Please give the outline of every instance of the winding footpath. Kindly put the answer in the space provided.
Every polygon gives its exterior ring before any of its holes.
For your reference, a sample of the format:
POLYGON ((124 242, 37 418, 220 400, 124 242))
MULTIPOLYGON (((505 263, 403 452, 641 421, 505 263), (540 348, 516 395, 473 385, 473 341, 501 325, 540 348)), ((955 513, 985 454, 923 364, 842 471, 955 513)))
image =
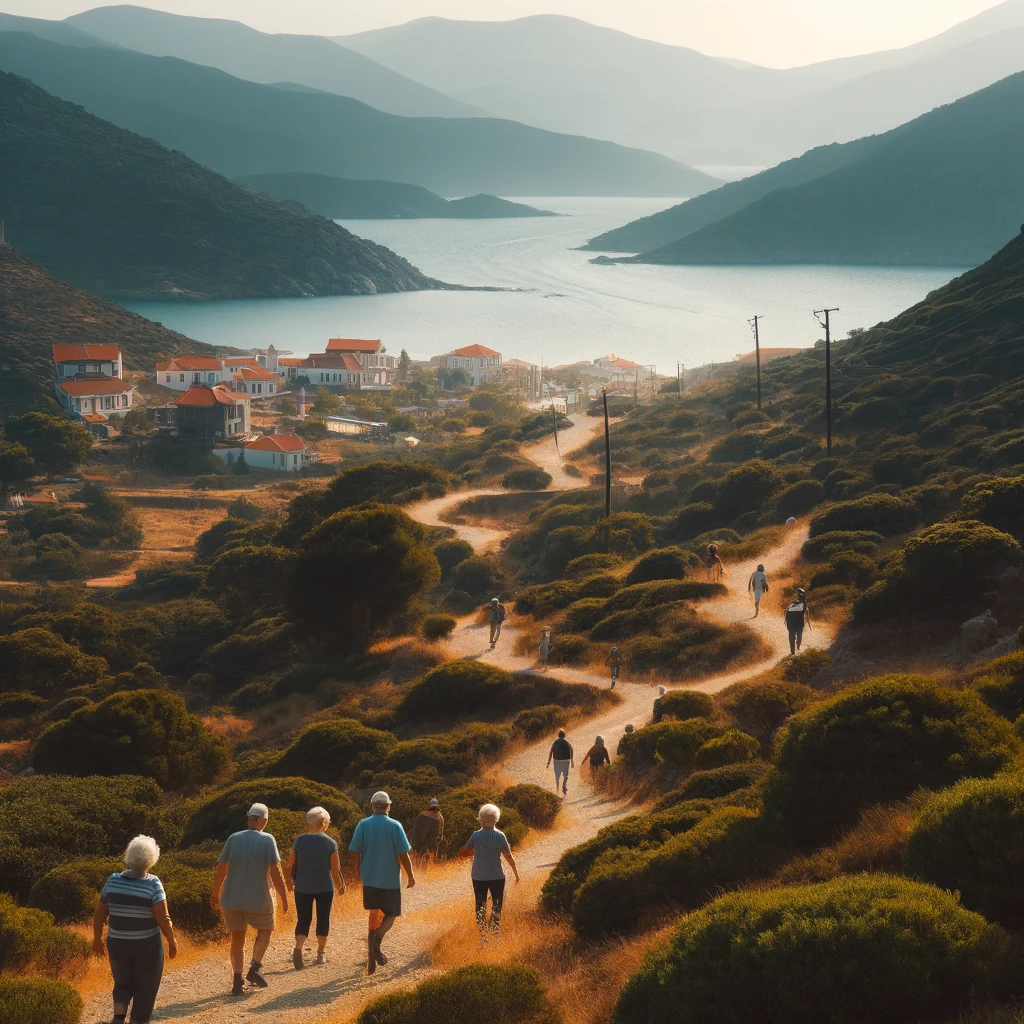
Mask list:
MULTIPOLYGON (((188 962, 169 962, 154 1019, 236 1024, 264 1020, 280 1024, 307 1024, 351 1019, 362 1005, 392 988, 396 980, 412 984, 430 971, 429 951, 433 942, 457 921, 465 920, 472 903, 466 864, 441 865, 422 875, 413 890, 403 890, 404 914, 383 943, 391 963, 368 979, 365 974, 365 918, 356 886, 337 901, 326 964, 297 971, 290 966, 294 913, 278 914, 278 929, 263 963, 270 986, 265 990, 247 989, 243 996, 231 998, 226 942, 213 946, 188 962)), ((566 849, 594 835, 603 826, 630 812, 630 807, 594 793, 577 766, 555 826, 548 832, 533 833, 517 857, 525 891, 532 894, 566 849)), ((754 619, 745 583, 751 567, 727 567, 727 595, 703 607, 703 612, 722 622, 746 621, 760 634, 770 653, 763 661, 736 672, 712 676, 689 687, 712 693, 766 669, 789 651, 777 590, 765 599, 760 618, 754 619)), ((615 688, 621 702, 570 731, 578 759, 600 733, 614 752, 627 722, 640 726, 651 718, 653 685, 622 682, 615 688)), ((509 617, 495 651, 488 648, 488 630, 471 616, 463 619, 449 642, 453 656, 471 658, 514 671, 534 671, 534 660, 512 654, 520 630, 509 617)), ((501 783, 528 782, 553 787, 553 775, 545 766, 550 736, 509 756, 496 770, 501 783)), ((579 479, 565 473, 552 438, 524 449, 530 458, 553 475, 552 490, 578 486, 579 479)), ((502 492, 486 490, 458 493, 409 507, 410 514, 423 523, 447 525, 442 517, 468 498, 502 492)), ((794 561, 806 536, 806 527, 794 526, 783 543, 759 556, 772 576, 794 561)), ((457 525, 453 528, 479 551, 493 550, 506 535, 503 531, 475 525, 457 525)), ((603 425, 584 422, 560 433, 559 445, 563 454, 583 443, 603 425)), ((90 991, 84 1021, 109 1020, 109 994, 90 991)), ((607 687, 609 678, 604 673, 558 668, 557 677, 607 687)), ((815 631, 805 635, 806 646, 828 645, 832 637, 815 631)), ((520 897, 514 885, 507 891, 510 902, 520 897)))

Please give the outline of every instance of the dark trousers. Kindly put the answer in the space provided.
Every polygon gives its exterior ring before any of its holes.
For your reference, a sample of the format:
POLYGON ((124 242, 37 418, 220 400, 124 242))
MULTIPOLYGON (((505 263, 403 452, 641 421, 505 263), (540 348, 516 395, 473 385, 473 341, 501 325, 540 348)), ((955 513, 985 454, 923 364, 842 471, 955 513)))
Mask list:
POLYGON ((144 939, 121 939, 108 937, 107 943, 109 963, 114 982, 113 999, 115 1004, 126 1005, 131 1002, 131 1020, 143 1024, 150 1020, 160 986, 164 964, 164 947, 162 935, 144 939))
POLYGON ((791 655, 795 655, 797 649, 801 646, 803 627, 801 626, 796 628, 792 627, 788 629, 791 655))
POLYGON ((490 892, 492 904, 490 926, 495 929, 499 928, 505 885, 505 877, 494 880, 472 880, 475 899, 476 913, 478 926, 482 929, 486 926, 486 907, 488 892, 490 892))
POLYGON ((308 936, 312 920, 314 901, 316 905, 316 936, 328 936, 330 927, 330 915, 334 894, 334 890, 313 894, 305 893, 295 890, 294 897, 297 919, 295 934, 308 936))

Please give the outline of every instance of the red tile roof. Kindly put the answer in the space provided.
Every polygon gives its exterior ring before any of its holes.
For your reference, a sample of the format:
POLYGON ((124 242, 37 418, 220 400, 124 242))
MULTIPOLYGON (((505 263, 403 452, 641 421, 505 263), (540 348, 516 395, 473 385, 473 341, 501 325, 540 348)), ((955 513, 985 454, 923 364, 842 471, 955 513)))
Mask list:
POLYGON ((362 368, 355 356, 349 353, 339 353, 312 354, 300 363, 302 368, 338 369, 342 369, 352 372, 361 372, 362 368))
POLYGON ((132 385, 120 378, 112 378, 103 377, 94 379, 61 381, 57 384, 65 393, 73 397, 90 397, 100 395, 124 394, 132 391, 132 385))
POLYGON ((108 344, 58 344, 52 346, 54 359, 56 363, 80 361, 120 361, 120 346, 115 343, 108 344))
POLYGON ((304 361, 302 357, 278 357, 278 364, 283 366, 298 367, 302 365, 304 361))
POLYGON ((294 452, 300 452, 306 449, 305 443, 298 435, 279 434, 275 435, 265 435, 247 444, 245 448, 263 451, 294 452))
POLYGON ((107 422, 108 417, 98 413, 85 413, 80 417, 84 420, 91 423, 100 423, 107 422))
POLYGON ((488 357, 501 355, 500 353, 494 350, 478 344, 468 346, 454 350, 451 354, 456 356, 479 357, 488 357))
POLYGON ((156 368, 158 372, 181 370, 191 371, 210 370, 222 370, 221 360, 217 357, 192 355, 176 357, 165 363, 157 363, 156 368))
POLYGON ((235 377, 245 380, 265 380, 278 381, 278 376, 274 373, 266 370, 261 367, 253 367, 246 365, 236 367, 235 377))
POLYGON ((217 404, 232 405, 238 402, 248 401, 248 397, 243 394, 233 392, 220 384, 214 387, 194 386, 172 403, 176 406, 185 406, 213 407, 217 404))
POLYGON ((230 367, 238 367, 247 366, 256 369, 263 369, 255 356, 245 356, 243 357, 228 357, 223 360, 225 366, 230 367))
POLYGON ((330 338, 327 347, 327 352, 360 352, 373 353, 384 347, 379 339, 373 340, 330 338))

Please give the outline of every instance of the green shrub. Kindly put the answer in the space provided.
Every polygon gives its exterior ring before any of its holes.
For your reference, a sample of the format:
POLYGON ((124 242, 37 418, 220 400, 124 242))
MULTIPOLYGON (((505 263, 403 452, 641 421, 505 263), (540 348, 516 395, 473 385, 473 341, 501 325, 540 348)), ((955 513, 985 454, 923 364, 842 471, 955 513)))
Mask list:
POLYGON ((500 597, 508 585, 501 567, 496 558, 488 555, 474 555, 459 563, 451 572, 450 581, 453 587, 467 592, 475 599, 480 600, 496 596, 500 597))
POLYGON ((443 583, 448 581, 454 568, 474 554, 474 550, 470 542, 460 539, 454 538, 441 541, 433 549, 441 570, 441 578, 443 583))
POLYGON ((264 802, 272 812, 268 830, 275 835, 275 811, 286 810, 304 813, 314 806, 323 806, 332 816, 332 826, 344 837, 348 837, 361 815, 359 808, 343 793, 332 787, 297 776, 248 780, 236 783, 220 791, 200 804, 192 813, 185 826, 182 842, 187 847, 208 840, 224 841, 231 834, 246 827, 246 811, 255 802, 264 802))
POLYGON ((769 744, 776 732, 790 716, 801 710, 816 699, 816 693, 804 684, 780 682, 754 683, 741 682, 729 687, 718 696, 721 706, 743 728, 759 736, 765 744, 769 744))
POLYGON ((655 804, 655 811, 659 811, 686 801, 701 799, 712 800, 732 795, 762 782, 770 770, 770 766, 766 762, 752 760, 746 762, 729 764, 718 768, 696 771, 680 786, 666 794, 655 804))
POLYGON ((814 572, 809 581, 810 588, 814 589, 836 584, 864 589, 874 581, 878 569, 873 559, 866 555, 854 552, 841 552, 833 555, 828 563, 814 572))
POLYGON ((983 701, 997 713, 1012 721, 1024 713, 1024 650, 1017 650, 982 665, 972 673, 971 682, 983 701))
POLYGON ((631 772, 635 772, 646 769, 655 763, 655 751, 658 743, 661 738, 679 727, 682 723, 670 721, 645 725, 631 733, 624 733, 617 746, 617 755, 631 772))
POLYGON ((519 713, 513 721, 514 727, 519 730, 529 739, 535 739, 566 724, 567 714, 566 709, 558 705, 546 705, 529 709, 519 713))
POLYGON ((458 624, 457 619, 452 616, 440 614, 427 616, 423 621, 420 628, 422 635, 429 641, 438 641, 446 638, 454 631, 458 624))
POLYGON ((666 527, 667 537, 684 539, 694 537, 712 528, 716 520, 716 514, 713 506, 707 502, 692 502, 681 509, 666 527))
POLYGON ((550 657, 550 663, 557 666, 562 665, 576 666, 587 664, 591 658, 593 646, 586 637, 567 633, 568 634, 558 634, 553 641, 550 657))
POLYGON ((573 602, 567 609, 560 627, 570 633, 582 633, 592 628, 606 616, 606 598, 587 598, 573 602))
POLYGON ((126 773, 152 777, 165 789, 182 789, 210 783, 226 768, 229 760, 227 750, 222 740, 211 732, 198 716, 188 713, 183 699, 176 694, 158 690, 134 690, 114 694, 99 703, 83 707, 66 720, 53 725, 40 737, 33 756, 33 764, 40 772, 79 775, 114 775, 126 773))
POLYGON ((777 470, 769 463, 759 459, 752 459, 743 465, 726 473, 719 485, 714 507, 716 512, 723 521, 729 522, 746 513, 762 511, 772 496, 783 488, 784 482, 777 470))
POLYGON ((532 783, 522 783, 510 787, 502 794, 500 805, 514 808, 530 828, 546 829, 550 828, 561 808, 561 802, 557 795, 532 783))
POLYGON ((607 598, 618 592, 621 588, 621 583, 617 577, 609 573, 596 573, 580 580, 577 586, 577 594, 580 599, 589 598, 607 598))
POLYGON ((847 551, 870 555, 877 550, 878 546, 884 539, 881 534, 871 531, 832 531, 818 535, 805 543, 802 548, 802 556, 810 562, 826 562, 836 554, 847 551))
POLYGON ((868 806, 902 800, 918 787, 943 788, 965 777, 993 775, 1020 756, 1021 746, 1008 723, 997 717, 973 692, 944 689, 927 676, 891 675, 854 686, 792 717, 777 746, 776 769, 766 793, 766 808, 801 842, 822 841, 855 822, 858 812, 868 806))
MULTIPOLYGON (((697 752, 710 740, 720 736, 723 730, 702 718, 694 718, 687 721, 663 723, 669 725, 655 743, 655 753, 657 758, 676 767, 687 768, 695 766, 697 752)), ((716 767, 719 765, 708 765, 704 767, 716 767)))
POLYGON ((77 923, 89 919, 93 914, 99 893, 110 874, 120 867, 119 860, 112 858, 79 858, 54 868, 41 877, 33 886, 28 897, 29 905, 50 913, 58 925, 77 923))
POLYGON ((552 483, 552 476, 542 469, 533 466, 513 469, 505 473, 501 482, 501 486, 507 489, 529 491, 543 491, 552 483))
POLYGON ((1024 541, 1024 476, 995 478, 975 485, 961 500, 961 511, 965 518, 980 521, 1014 537, 1019 541, 1024 541))
POLYGON ((88 947, 84 938, 76 933, 57 927, 51 914, 39 909, 18 906, 10 895, 0 894, 0 975, 7 972, 19 973, 31 968, 43 973, 56 974, 88 955, 88 947))
POLYGON ((649 582, 655 580, 672 580, 681 579, 685 576, 688 565, 696 559, 691 554, 677 547, 652 550, 644 554, 631 568, 623 582, 627 585, 649 582))
POLYGON ((83 654, 80 649, 49 630, 38 628, 31 628, 16 631, 0 637, 0 691, 20 691, 41 692, 45 694, 59 693, 74 687, 93 685, 107 670, 107 662, 102 658, 83 654))
POLYGON ((359 1015, 357 1024, 436 1024, 439 1020, 452 1024, 477 1024, 482 1018, 497 1024, 557 1024, 558 1016, 548 1003, 538 975, 532 968, 520 965, 495 965, 471 964, 423 981, 411 991, 389 993, 371 1002, 359 1015))
POLYGON ((63 981, 52 979, 33 978, 27 979, 0 975, 0 1020, 30 1024, 78 1024, 83 1010, 82 999, 71 985, 63 981))
POLYGON ((511 738, 511 732, 506 726, 490 725, 478 722, 447 733, 426 736, 397 743, 389 751, 379 767, 383 769, 402 772, 411 771, 424 766, 433 766, 442 775, 465 777, 471 776, 485 760, 499 756, 511 738))
POLYGON ((700 912, 684 917, 667 945, 649 955, 621 993, 612 1018, 613 1024, 670 1024, 682 1020, 703 1024, 737 1024, 752 1020, 751 1008, 756 1006, 756 1019, 765 1024, 874 1024, 878 1022, 941 1019, 967 1000, 1000 993, 1012 960, 1008 934, 958 905, 956 898, 927 885, 880 875, 863 875, 810 885, 734 893, 720 898, 700 912))
POLYGON ((809 512, 826 498, 823 484, 815 479, 804 479, 792 484, 780 493, 776 501, 776 516, 783 520, 793 517, 799 517, 809 512))
MULTIPOLYGON (((480 828, 478 817, 479 808, 486 803, 500 803, 500 793, 471 785, 451 790, 444 797, 443 812, 445 819, 445 833, 440 850, 442 856, 454 857, 465 844, 472 833, 480 828)), ((514 849, 526 838, 528 827, 515 807, 501 807, 501 816, 498 826, 514 849)))
POLYGON ((1019 929, 1024 922, 1024 896, 1018 882, 1024 867, 1024 779, 1018 774, 1007 773, 992 779, 969 779, 932 797, 922 810, 909 835, 904 854, 904 868, 908 874, 958 894, 965 906, 1009 927, 1019 929))
POLYGON ((280 776, 300 776, 330 785, 355 782, 363 771, 377 768, 397 741, 392 733, 369 728, 352 719, 338 719, 308 726, 281 755, 273 767, 272 774, 280 776))
POLYGON ((604 571, 621 565, 623 560, 617 555, 601 553, 591 553, 574 559, 567 564, 564 571, 564 576, 569 579, 578 579, 597 571, 604 571))
POLYGON ((715 700, 711 695, 697 690, 681 689, 673 689, 660 698, 660 709, 663 718, 672 718, 682 721, 695 718, 714 719, 717 715, 717 708, 715 700))
POLYGON ((814 538, 836 531, 873 531, 888 537, 904 533, 913 528, 917 520, 917 512, 912 504, 888 494, 871 494, 854 500, 836 503, 814 514, 810 523, 810 537, 814 538))
POLYGON ((35 694, 23 691, 14 691, 0 694, 0 719, 20 718, 34 714, 46 708, 47 703, 45 699, 35 694))
POLYGON ((531 615, 537 618, 543 618, 558 610, 566 607, 579 597, 579 583, 561 580, 552 583, 530 586, 523 589, 515 597, 515 611, 521 615, 531 615))
POLYGON ((818 675, 831 669, 833 664, 833 658, 828 652, 818 648, 809 648, 791 657, 785 664, 783 671, 783 678, 788 682, 807 685, 818 675))
POLYGON ((720 736, 707 740, 694 754, 694 762, 703 769, 712 769, 734 764, 755 761, 760 758, 760 745, 755 738, 735 728, 728 730, 720 736))

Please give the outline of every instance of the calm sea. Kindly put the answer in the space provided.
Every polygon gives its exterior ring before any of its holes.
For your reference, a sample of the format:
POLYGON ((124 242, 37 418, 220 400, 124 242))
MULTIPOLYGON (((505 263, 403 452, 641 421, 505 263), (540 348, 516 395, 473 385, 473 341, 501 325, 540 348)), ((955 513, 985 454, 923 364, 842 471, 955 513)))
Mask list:
POLYGON ((597 266, 588 262, 592 255, 574 249, 601 232, 674 204, 678 199, 526 198, 518 200, 566 215, 555 218, 483 220, 398 220, 345 222, 345 226, 398 252, 430 275, 450 282, 517 289, 509 292, 432 292, 353 297, 189 303, 144 302, 127 304, 131 309, 201 341, 245 348, 275 345, 301 355, 322 350, 330 336, 382 338, 393 355, 405 348, 415 358, 425 358, 478 342, 515 357, 551 365, 616 353, 674 375, 677 361, 689 366, 729 359, 754 347, 747 318, 760 313, 763 346, 810 346, 822 335, 811 311, 822 306, 840 307, 832 322, 838 335, 888 319, 962 271, 954 268, 714 267, 597 266))

